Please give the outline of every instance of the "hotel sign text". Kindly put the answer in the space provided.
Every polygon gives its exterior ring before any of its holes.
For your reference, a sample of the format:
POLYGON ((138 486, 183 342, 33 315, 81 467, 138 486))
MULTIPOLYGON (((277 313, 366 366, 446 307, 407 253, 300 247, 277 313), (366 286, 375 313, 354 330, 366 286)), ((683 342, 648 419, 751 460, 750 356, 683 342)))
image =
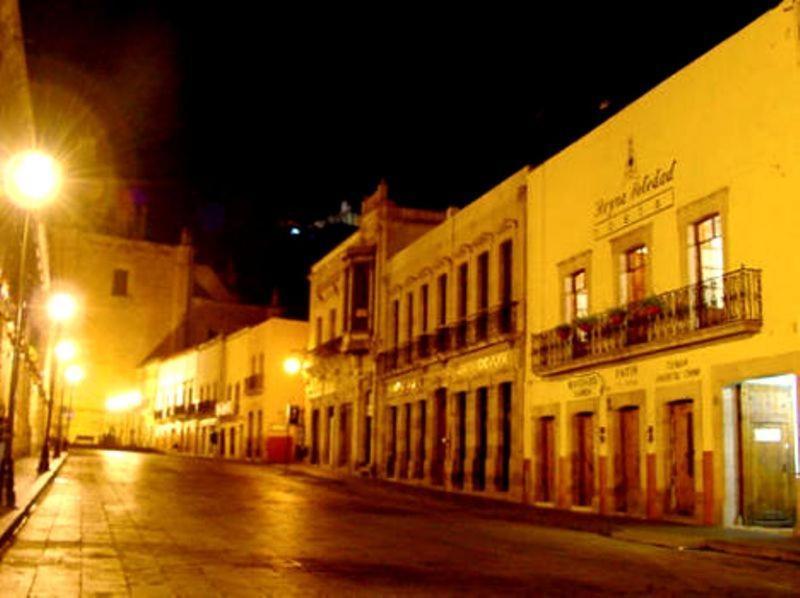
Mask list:
POLYGON ((674 190, 672 186, 677 160, 673 159, 667 167, 659 167, 652 172, 638 178, 631 183, 629 188, 614 196, 599 199, 595 202, 594 223, 594 236, 596 240, 612 234, 626 227, 674 205, 674 190))

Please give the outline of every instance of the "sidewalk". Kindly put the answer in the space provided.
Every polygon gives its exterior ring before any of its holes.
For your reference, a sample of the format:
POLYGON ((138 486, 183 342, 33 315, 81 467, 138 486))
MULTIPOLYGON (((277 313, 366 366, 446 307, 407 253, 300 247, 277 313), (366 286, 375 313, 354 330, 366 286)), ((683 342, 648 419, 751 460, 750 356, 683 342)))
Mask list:
POLYGON ((13 510, 0 505, 0 551, 28 515, 31 507, 39 496, 57 474, 69 454, 64 451, 58 459, 51 458, 49 471, 41 475, 36 472, 39 460, 38 456, 25 457, 15 460, 15 486, 17 507, 13 510))
POLYGON ((385 488, 397 493, 413 495, 422 500, 429 499, 446 502, 479 512, 486 517, 528 522, 535 525, 576 530, 608 536, 620 541, 657 546, 677 550, 704 550, 800 564, 800 537, 794 536, 791 529, 730 528, 695 526, 669 522, 663 522, 537 507, 470 494, 443 491, 436 488, 399 483, 388 480, 358 477, 304 464, 293 464, 288 467, 291 473, 329 479, 339 479, 354 484, 362 483, 385 488))

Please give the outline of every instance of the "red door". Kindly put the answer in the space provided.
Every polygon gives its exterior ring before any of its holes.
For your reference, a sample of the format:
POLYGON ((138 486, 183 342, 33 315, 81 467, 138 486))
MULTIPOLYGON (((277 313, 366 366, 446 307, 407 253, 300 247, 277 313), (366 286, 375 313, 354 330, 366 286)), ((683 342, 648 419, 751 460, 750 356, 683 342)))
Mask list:
POLYGON ((555 419, 552 417, 544 417, 539 419, 538 457, 539 461, 536 500, 543 502, 555 502, 555 419))

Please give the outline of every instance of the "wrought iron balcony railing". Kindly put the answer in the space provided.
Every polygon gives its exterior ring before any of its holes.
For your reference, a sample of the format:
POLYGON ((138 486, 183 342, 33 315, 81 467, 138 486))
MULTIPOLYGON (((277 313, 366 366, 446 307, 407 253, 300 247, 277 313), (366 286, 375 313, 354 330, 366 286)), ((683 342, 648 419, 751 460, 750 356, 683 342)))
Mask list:
POLYGON ((761 328, 762 318, 761 270, 742 268, 723 276, 671 291, 600 314, 595 315, 532 336, 534 370, 544 375, 561 373, 631 356, 655 352, 736 334, 756 332, 761 328))
POLYGON ((378 370, 381 375, 411 367, 418 363, 422 364, 428 360, 445 356, 468 350, 505 339, 516 332, 516 303, 508 303, 491 310, 482 311, 470 318, 461 320, 449 326, 439 326, 433 334, 425 333, 419 336, 413 341, 388 350, 378 355, 378 370))

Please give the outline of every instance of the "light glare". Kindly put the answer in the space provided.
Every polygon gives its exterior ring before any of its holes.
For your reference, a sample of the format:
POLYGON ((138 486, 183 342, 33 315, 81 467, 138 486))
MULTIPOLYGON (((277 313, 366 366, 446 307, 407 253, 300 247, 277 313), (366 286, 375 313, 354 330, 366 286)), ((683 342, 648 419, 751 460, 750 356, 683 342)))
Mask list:
POLYGON ((289 357, 284 360, 283 364, 283 368, 285 372, 289 375, 293 375, 297 374, 300 370, 302 366, 300 359, 296 357, 289 357))
POLYGON ((55 346, 55 354, 58 360, 64 362, 69 361, 77 355, 77 346, 75 342, 70 340, 62 340, 55 346))
POLYGON ((72 385, 75 385, 82 381, 85 375, 83 368, 76 364, 70 364, 65 370, 64 375, 68 383, 72 385))
POLYGON ((61 185, 61 169, 58 163, 49 155, 39 151, 32 150, 15 155, 7 163, 4 170, 4 189, 11 200, 24 209, 37 209, 53 200, 61 185))
POLYGON ((62 322, 69 320, 74 316, 77 310, 77 302, 73 296, 65 292, 57 292, 51 296, 47 306, 48 314, 53 321, 62 322))

